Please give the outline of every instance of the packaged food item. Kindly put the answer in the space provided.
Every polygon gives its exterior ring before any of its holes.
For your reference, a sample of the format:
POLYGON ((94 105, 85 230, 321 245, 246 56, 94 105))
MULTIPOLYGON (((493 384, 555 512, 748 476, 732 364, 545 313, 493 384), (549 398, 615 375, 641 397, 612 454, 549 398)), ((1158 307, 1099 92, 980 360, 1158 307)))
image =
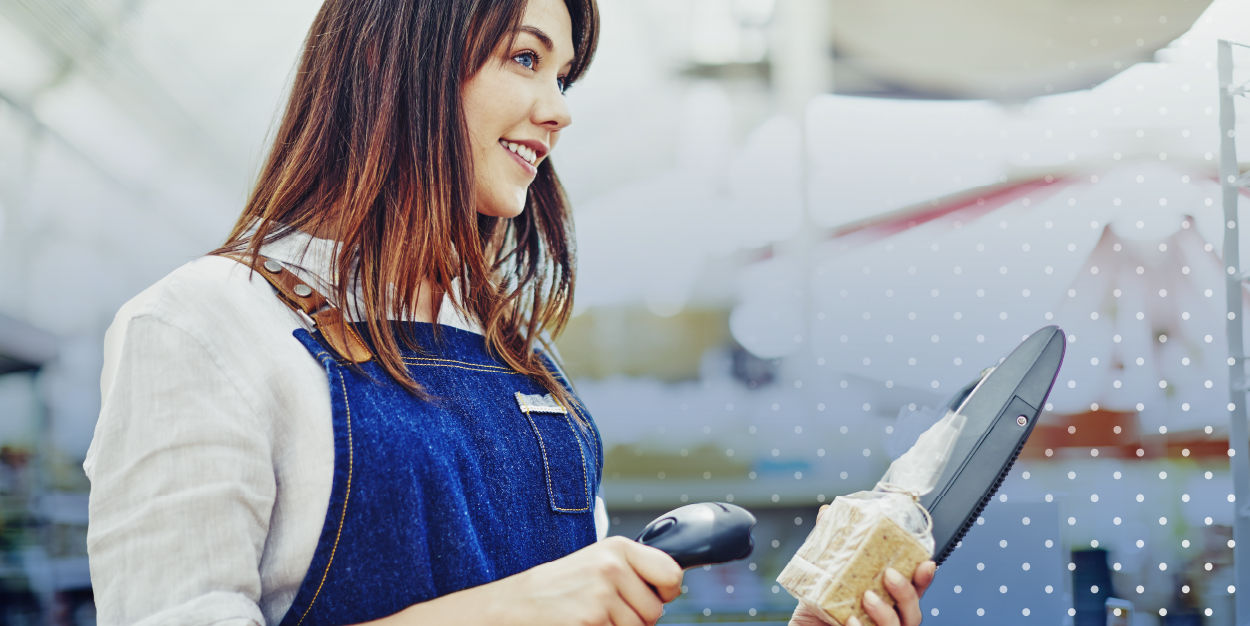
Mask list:
POLYGON ((918 499, 932 490, 944 468, 965 421, 962 415, 949 411, 945 416, 921 435, 911 449, 895 460, 874 489, 839 497, 818 517, 816 525, 798 551, 778 577, 779 584, 828 623, 844 626, 853 614, 866 626, 874 623, 861 608, 864 592, 871 589, 886 602, 894 602, 884 585, 884 570, 891 566, 910 580, 918 565, 931 558, 934 548, 931 518, 918 499))
POLYGON ((873 506, 862 499, 874 492, 861 492, 852 496, 837 498, 828 510, 821 515, 816 527, 778 578, 778 582, 794 596, 818 611, 822 618, 839 625, 845 625, 851 615, 856 615, 864 626, 874 623, 864 611, 861 604, 864 592, 871 589, 884 601, 893 603, 893 599, 884 586, 884 570, 891 566, 910 579, 917 566, 932 557, 932 549, 889 517, 872 510, 873 506))

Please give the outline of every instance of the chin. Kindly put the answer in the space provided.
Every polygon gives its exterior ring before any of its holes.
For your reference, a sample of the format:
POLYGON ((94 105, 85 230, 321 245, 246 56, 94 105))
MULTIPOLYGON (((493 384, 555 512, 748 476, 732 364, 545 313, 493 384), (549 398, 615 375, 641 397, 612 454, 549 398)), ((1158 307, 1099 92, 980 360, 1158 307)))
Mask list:
POLYGON ((487 216, 508 219, 518 217, 523 212, 524 206, 516 207, 479 207, 478 213, 487 216))
POLYGON ((513 198, 508 201, 502 202, 498 201, 484 203, 478 206, 478 213, 483 215, 507 219, 519 216, 524 210, 527 198, 527 194, 521 194, 519 198, 513 198))

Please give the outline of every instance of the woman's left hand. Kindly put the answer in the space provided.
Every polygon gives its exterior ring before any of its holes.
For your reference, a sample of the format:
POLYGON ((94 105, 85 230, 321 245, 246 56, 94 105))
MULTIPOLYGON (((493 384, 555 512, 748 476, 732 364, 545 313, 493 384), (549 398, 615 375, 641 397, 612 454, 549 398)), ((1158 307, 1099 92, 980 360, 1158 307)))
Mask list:
MULTIPOLYGON (((932 561, 928 561, 918 566, 910 584, 894 568, 887 568, 885 576, 885 586, 895 601, 897 606, 891 606, 870 591, 866 593, 863 599, 863 608, 878 626, 917 626, 921 623, 922 615, 918 601, 933 581, 937 565, 932 561)), ((825 626, 825 622, 804 605, 800 603, 789 622, 789 626, 825 626)), ((845 626, 864 626, 853 616, 845 626)))

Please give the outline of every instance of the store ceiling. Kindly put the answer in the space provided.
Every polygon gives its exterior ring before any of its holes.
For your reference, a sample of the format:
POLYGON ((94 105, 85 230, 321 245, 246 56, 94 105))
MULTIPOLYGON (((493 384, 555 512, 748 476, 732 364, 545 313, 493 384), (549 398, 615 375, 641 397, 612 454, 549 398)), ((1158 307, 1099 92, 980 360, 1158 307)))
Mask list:
POLYGON ((877 93, 916 97, 1014 100, 1092 87, 1136 63, 1152 60, 1154 53, 1188 31, 1212 0, 1103 0, 1096 2, 1037 0, 964 0, 956 3, 919 0, 834 1, 830 39, 838 57, 841 80, 835 76, 835 90, 840 93, 877 93))

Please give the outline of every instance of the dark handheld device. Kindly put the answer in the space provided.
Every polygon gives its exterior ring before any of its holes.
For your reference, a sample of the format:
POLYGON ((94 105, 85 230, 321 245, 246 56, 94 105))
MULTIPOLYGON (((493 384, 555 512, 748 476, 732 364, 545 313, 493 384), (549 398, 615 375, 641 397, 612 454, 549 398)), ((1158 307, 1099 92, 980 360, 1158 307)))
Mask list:
POLYGON ((1056 326, 1047 326, 1029 336, 996 367, 955 394, 948 408, 965 416, 967 420, 951 453, 949 462, 932 491, 919 500, 932 516, 935 545, 934 559, 939 565, 947 558, 982 512, 990 499, 1002 484, 1032 431, 1057 376, 1066 347, 1065 334, 1056 326))
POLYGON ((704 502, 680 507, 661 516, 650 522, 636 539, 640 543, 659 549, 670 555, 684 569, 701 565, 721 563, 742 559, 750 555, 753 548, 751 530, 757 521, 750 512, 736 505, 722 502, 704 502))

